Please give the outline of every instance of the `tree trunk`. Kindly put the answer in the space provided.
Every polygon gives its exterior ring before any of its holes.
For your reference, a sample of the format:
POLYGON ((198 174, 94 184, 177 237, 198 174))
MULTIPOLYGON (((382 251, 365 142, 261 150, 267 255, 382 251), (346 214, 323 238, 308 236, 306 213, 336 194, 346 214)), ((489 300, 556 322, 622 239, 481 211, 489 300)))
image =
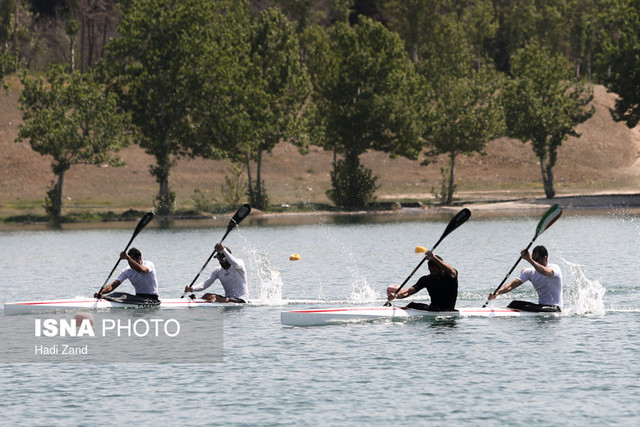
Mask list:
POLYGON ((553 184, 553 177, 552 166, 548 165, 546 167, 542 158, 539 158, 543 182, 544 191, 547 199, 551 199, 555 197, 555 192, 553 184))
POLYGON ((257 164, 256 177, 256 187, 257 185, 256 194, 256 205, 258 209, 265 209, 265 204, 263 198, 262 188, 261 169, 262 150, 259 147, 256 160, 257 164))
POLYGON ((246 153, 245 156, 245 160, 248 179, 248 185, 249 199, 252 204, 255 199, 254 196, 254 190, 252 181, 252 177, 250 163, 250 157, 248 153, 246 153))
POLYGON ((455 189, 455 167, 456 155, 454 151, 450 155, 450 163, 449 178, 447 196, 445 205, 451 205, 453 200, 453 196, 455 189))
POLYGON ((71 73, 73 73, 75 69, 75 37, 70 37, 70 69, 71 73))
POLYGON ((156 182, 160 184, 159 192, 157 198, 157 203, 156 207, 159 215, 172 215, 174 208, 174 194, 171 193, 168 179, 170 174, 171 162, 168 155, 162 155, 156 154, 157 166, 151 168, 151 174, 156 178, 156 182))
POLYGON ((53 201, 55 209, 54 214, 54 218, 56 221, 60 219, 61 215, 63 199, 63 187, 64 183, 65 171, 63 170, 58 173, 57 191, 56 192, 55 200, 53 201))
POLYGON ((86 29, 87 23, 85 10, 81 8, 80 13, 81 18, 80 35, 80 69, 82 73, 85 73, 87 68, 86 65, 85 52, 86 54, 86 29))
POLYGON ((14 21, 12 38, 13 46, 13 53, 19 54, 19 17, 20 19, 19 12, 19 2, 20 1, 16 0, 14 4, 14 21))
POLYGON ((94 52, 96 35, 95 34, 96 30, 95 29, 95 19, 91 18, 88 23, 88 42, 87 63, 87 67, 90 69, 94 61, 94 52))

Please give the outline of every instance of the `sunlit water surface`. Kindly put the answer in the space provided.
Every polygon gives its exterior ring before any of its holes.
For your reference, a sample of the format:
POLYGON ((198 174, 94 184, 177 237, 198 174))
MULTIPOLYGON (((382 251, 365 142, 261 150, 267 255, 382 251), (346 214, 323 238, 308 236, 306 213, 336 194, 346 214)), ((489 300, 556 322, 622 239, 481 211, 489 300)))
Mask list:
MULTIPOLYGON (((382 305, 386 286, 401 283, 421 260, 414 247, 434 245, 448 221, 332 222, 293 226, 240 226, 224 241, 248 266, 251 297, 269 304, 224 311, 224 361, 184 349, 185 364, 8 364, 0 365, 0 405, 3 425, 98 425, 132 423, 139 425, 182 425, 225 424, 380 425, 403 424, 434 425, 632 425, 640 423, 640 375, 639 226, 639 218, 621 213, 598 216, 564 216, 535 241, 548 247, 551 261, 560 264, 564 274, 565 310, 561 318, 469 318, 399 322, 374 322, 304 328, 282 327, 280 311, 327 305, 290 302, 297 300, 346 301, 351 304, 382 305), (293 253, 300 254, 301 261, 288 260, 293 253)), ((101 286, 131 234, 131 229, 112 230, 0 231, 1 302, 68 298, 91 295, 101 286)), ((472 219, 448 236, 435 251, 460 271, 459 307, 479 306, 504 277, 534 234, 538 216, 501 219, 472 219)), ((180 297, 226 230, 219 228, 164 229, 148 227, 133 243, 157 267, 162 297, 180 297)), ((532 286, 526 285, 492 303, 502 307, 513 298, 536 300, 532 286)), ((207 310, 191 310, 188 315, 200 319, 207 310)), ((203 327, 202 339, 215 338, 203 327)), ((424 267, 412 280, 427 272, 424 267)))

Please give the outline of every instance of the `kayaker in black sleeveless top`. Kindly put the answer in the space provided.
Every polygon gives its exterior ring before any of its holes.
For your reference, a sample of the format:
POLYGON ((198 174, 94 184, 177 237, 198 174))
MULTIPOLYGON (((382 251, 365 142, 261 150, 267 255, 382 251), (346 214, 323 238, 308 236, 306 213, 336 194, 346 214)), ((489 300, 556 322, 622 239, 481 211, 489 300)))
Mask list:
MULTIPOLYGON (((411 308, 432 311, 455 311, 455 305, 457 300, 458 284, 458 273, 456 269, 444 262, 440 256, 434 254, 428 250, 425 255, 428 260, 429 275, 421 277, 416 284, 409 288, 399 291, 394 298, 403 299, 414 294, 423 289, 426 288, 430 296, 430 304, 423 304, 413 302, 407 305, 407 308, 411 308)), ((388 299, 393 301, 394 295, 390 294, 388 299)))

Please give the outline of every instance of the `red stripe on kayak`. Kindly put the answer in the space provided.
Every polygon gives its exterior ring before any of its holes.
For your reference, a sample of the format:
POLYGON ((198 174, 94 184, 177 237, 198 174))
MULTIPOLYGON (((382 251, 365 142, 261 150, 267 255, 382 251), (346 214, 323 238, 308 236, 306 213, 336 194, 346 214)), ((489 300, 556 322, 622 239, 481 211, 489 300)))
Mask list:
POLYGON ((93 300, 82 301, 84 300, 62 301, 52 301, 30 302, 8 303, 6 304, 13 305, 39 305, 46 304, 50 305, 55 304, 68 304, 96 302, 96 300, 91 299, 93 300))
MULTIPOLYGON (((22 302, 6 303, 9 305, 25 305, 23 306, 32 305, 41 305, 45 304, 49 305, 60 304, 67 304, 90 303, 103 301, 108 302, 114 302, 118 303, 118 301, 111 301, 104 299, 98 300, 93 299, 91 300, 78 300, 46 301, 22 302)), ((208 304, 212 301, 207 301, 201 300, 203 301, 161 301, 161 303, 166 304, 208 304)))
POLYGON ((304 310, 296 310, 290 312, 299 313, 313 313, 340 312, 363 311, 386 311, 405 310, 405 308, 395 308, 397 307, 389 308, 383 307, 377 308, 353 308, 331 309, 326 309, 304 310))
MULTIPOLYGON (((406 307, 395 307, 391 308, 381 307, 379 308, 373 307, 369 308, 353 308, 331 309, 321 309, 303 310, 299 310, 289 311, 292 313, 332 313, 347 312, 370 311, 385 311, 406 310, 406 307)), ((467 311, 461 312, 461 314, 470 313, 516 313, 520 312, 519 310, 507 309, 499 309, 477 310, 469 311, 471 310, 461 309, 467 311)), ((453 313, 450 311, 446 311, 445 313, 453 313)), ((427 312, 430 313, 438 313, 436 312, 427 312)))

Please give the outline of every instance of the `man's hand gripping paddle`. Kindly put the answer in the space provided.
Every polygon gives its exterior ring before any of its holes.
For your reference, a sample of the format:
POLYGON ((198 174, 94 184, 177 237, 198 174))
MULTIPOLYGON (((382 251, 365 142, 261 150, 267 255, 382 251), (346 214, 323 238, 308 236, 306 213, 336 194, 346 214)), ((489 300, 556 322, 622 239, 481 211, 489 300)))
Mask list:
MULTIPOLYGON (((228 224, 226 232, 220 241, 221 244, 230 232, 239 225, 241 221, 249 215, 251 211, 251 208, 249 204, 243 204, 234 215, 228 224)), ((192 287, 200 275, 204 270, 210 261, 216 253, 215 248, 214 250, 204 264, 201 269, 192 281, 188 287, 192 287)), ((184 293, 181 297, 182 299, 188 293, 184 293)))
MULTIPOLYGON (((449 224, 440 238, 432 248, 431 251, 435 250, 435 249, 445 237, 456 229, 470 218, 471 214, 468 208, 464 208, 450 220, 449 224)), ((411 273, 397 289, 394 294, 394 299, 398 293, 416 272, 427 259, 426 255, 421 261, 414 269, 411 273)), ((389 306, 392 304, 388 300, 383 306, 389 306)))
MULTIPOLYGON (((554 222, 558 220, 562 213, 562 209, 555 203, 543 216, 537 225, 535 234, 533 238, 529 244, 526 248, 528 251, 537 238, 540 235, 551 226, 554 222)), ((495 290, 492 294, 496 294, 506 281, 518 264, 522 259, 521 255, 516 262, 506 275, 502 281, 495 290)), ((482 307, 486 307, 489 303, 489 298, 482 307)))
MULTIPOLYGON (((132 243, 135 238, 154 217, 155 213, 150 211, 145 214, 140 220, 136 227, 130 240, 126 247, 125 246, 124 252, 126 252, 132 243)), ((118 260, 109 274, 109 275, 100 289, 97 294, 98 299, 100 299, 102 295, 102 292, 104 288, 120 262, 120 257, 118 260)))

